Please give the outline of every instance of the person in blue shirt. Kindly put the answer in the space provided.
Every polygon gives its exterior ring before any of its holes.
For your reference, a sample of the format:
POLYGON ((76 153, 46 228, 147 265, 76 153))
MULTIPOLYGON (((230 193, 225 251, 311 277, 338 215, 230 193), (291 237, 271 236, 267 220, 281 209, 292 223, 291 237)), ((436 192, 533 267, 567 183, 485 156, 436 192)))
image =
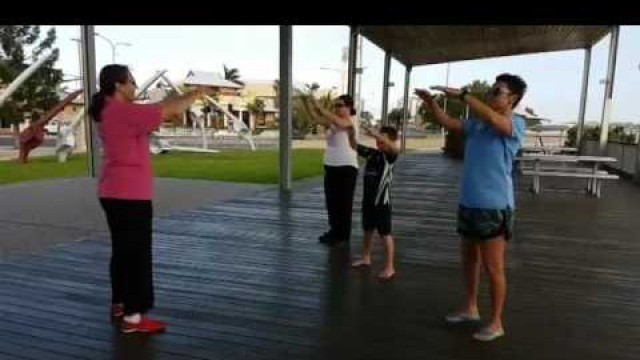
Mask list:
POLYGON ((502 319, 506 294, 505 251, 507 242, 512 236, 515 204, 512 175, 513 161, 522 144, 526 128, 524 119, 512 112, 524 96, 527 85, 518 75, 500 74, 483 101, 469 94, 467 90, 436 86, 430 89, 443 92, 448 98, 456 98, 469 106, 471 115, 468 119, 461 121, 446 114, 438 105, 428 90, 416 89, 416 93, 435 117, 436 121, 451 131, 462 132, 466 139, 459 205, 457 229, 462 238, 462 258, 465 276, 466 300, 461 309, 444 317, 448 323, 455 324, 480 320, 477 303, 480 269, 482 263, 490 279, 493 313, 488 323, 472 336, 477 340, 490 341, 505 335, 502 319))

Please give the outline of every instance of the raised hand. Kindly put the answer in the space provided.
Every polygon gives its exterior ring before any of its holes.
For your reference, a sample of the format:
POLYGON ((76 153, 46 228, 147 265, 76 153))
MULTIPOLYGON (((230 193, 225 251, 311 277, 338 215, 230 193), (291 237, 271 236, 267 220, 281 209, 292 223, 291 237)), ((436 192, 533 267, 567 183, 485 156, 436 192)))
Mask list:
POLYGON ((419 97, 421 99, 426 102, 430 102, 433 101, 433 97, 431 93, 427 90, 426 89, 422 89, 416 88, 414 91, 415 95, 419 97))
POLYGON ((432 86, 431 89, 436 91, 440 91, 444 93, 447 97, 459 97, 462 91, 460 89, 447 87, 443 86, 432 86))

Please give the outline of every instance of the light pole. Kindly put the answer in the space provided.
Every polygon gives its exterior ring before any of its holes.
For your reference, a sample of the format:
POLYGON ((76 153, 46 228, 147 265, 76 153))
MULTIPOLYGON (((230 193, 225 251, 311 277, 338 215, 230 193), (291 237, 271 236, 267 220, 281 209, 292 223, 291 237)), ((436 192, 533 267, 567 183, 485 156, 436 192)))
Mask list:
MULTIPOLYGON (((331 71, 340 73, 344 78, 345 75, 345 71, 344 69, 325 67, 320 67, 321 70, 331 71)), ((363 72, 363 70, 367 67, 356 67, 355 72, 356 75, 361 76, 363 72)), ((342 93, 345 94, 349 91, 345 88, 347 86, 346 85, 344 81, 342 81, 341 88, 342 93)), ((360 92, 361 86, 361 82, 358 83, 359 90, 358 91, 358 95, 360 92)), ((354 96, 355 99, 359 96, 354 96)))
POLYGON ((114 42, 105 36, 96 32, 94 32, 95 36, 99 37, 103 39, 108 42, 111 47, 112 51, 112 63, 116 64, 116 50, 117 46, 132 46, 132 44, 127 42, 114 42))
POLYGON ((343 78, 341 82, 341 91, 342 93, 346 93, 345 85, 343 79, 344 81, 344 72, 342 69, 326 67, 320 67, 321 70, 331 71, 336 72, 341 74, 343 78))
MULTIPOLYGON (((79 61, 78 65, 79 65, 80 74, 85 74, 84 73, 83 68, 83 64, 82 47, 81 40, 78 38, 71 38, 71 40, 77 43, 79 61)), ((82 75, 78 77, 78 88, 82 88, 82 75)))

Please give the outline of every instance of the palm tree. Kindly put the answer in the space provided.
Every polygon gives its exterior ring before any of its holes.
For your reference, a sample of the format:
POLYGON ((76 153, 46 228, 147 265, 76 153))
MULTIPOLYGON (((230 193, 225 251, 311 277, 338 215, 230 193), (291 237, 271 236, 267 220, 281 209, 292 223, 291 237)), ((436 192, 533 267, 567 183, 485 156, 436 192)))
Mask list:
POLYGON ((253 101, 247 104, 247 110, 257 119, 264 119, 266 106, 264 100, 256 98, 253 101))
POLYGON ((239 69, 235 68, 229 68, 224 64, 223 63, 224 76, 225 80, 227 80, 235 83, 240 85, 244 85, 244 83, 238 79, 240 79, 239 69))
POLYGON ((275 93, 275 98, 274 103, 276 108, 279 108, 279 79, 275 79, 272 86, 275 93))
POLYGON ((315 82, 311 84, 305 84, 305 92, 309 95, 313 95, 320 87, 318 83, 316 82, 315 82))

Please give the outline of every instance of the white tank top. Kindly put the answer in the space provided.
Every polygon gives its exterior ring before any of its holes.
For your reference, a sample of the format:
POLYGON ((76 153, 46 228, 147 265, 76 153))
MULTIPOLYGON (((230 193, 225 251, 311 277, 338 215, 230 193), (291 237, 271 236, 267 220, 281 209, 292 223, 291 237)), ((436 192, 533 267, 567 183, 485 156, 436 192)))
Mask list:
MULTIPOLYGON (((350 147, 347 130, 338 127, 332 124, 327 134, 327 139, 326 148, 324 156, 324 164, 328 166, 351 166, 358 168, 357 154, 355 150, 350 147)), ((356 133, 356 140, 358 136, 358 125, 357 120, 353 119, 354 126, 356 133)))

